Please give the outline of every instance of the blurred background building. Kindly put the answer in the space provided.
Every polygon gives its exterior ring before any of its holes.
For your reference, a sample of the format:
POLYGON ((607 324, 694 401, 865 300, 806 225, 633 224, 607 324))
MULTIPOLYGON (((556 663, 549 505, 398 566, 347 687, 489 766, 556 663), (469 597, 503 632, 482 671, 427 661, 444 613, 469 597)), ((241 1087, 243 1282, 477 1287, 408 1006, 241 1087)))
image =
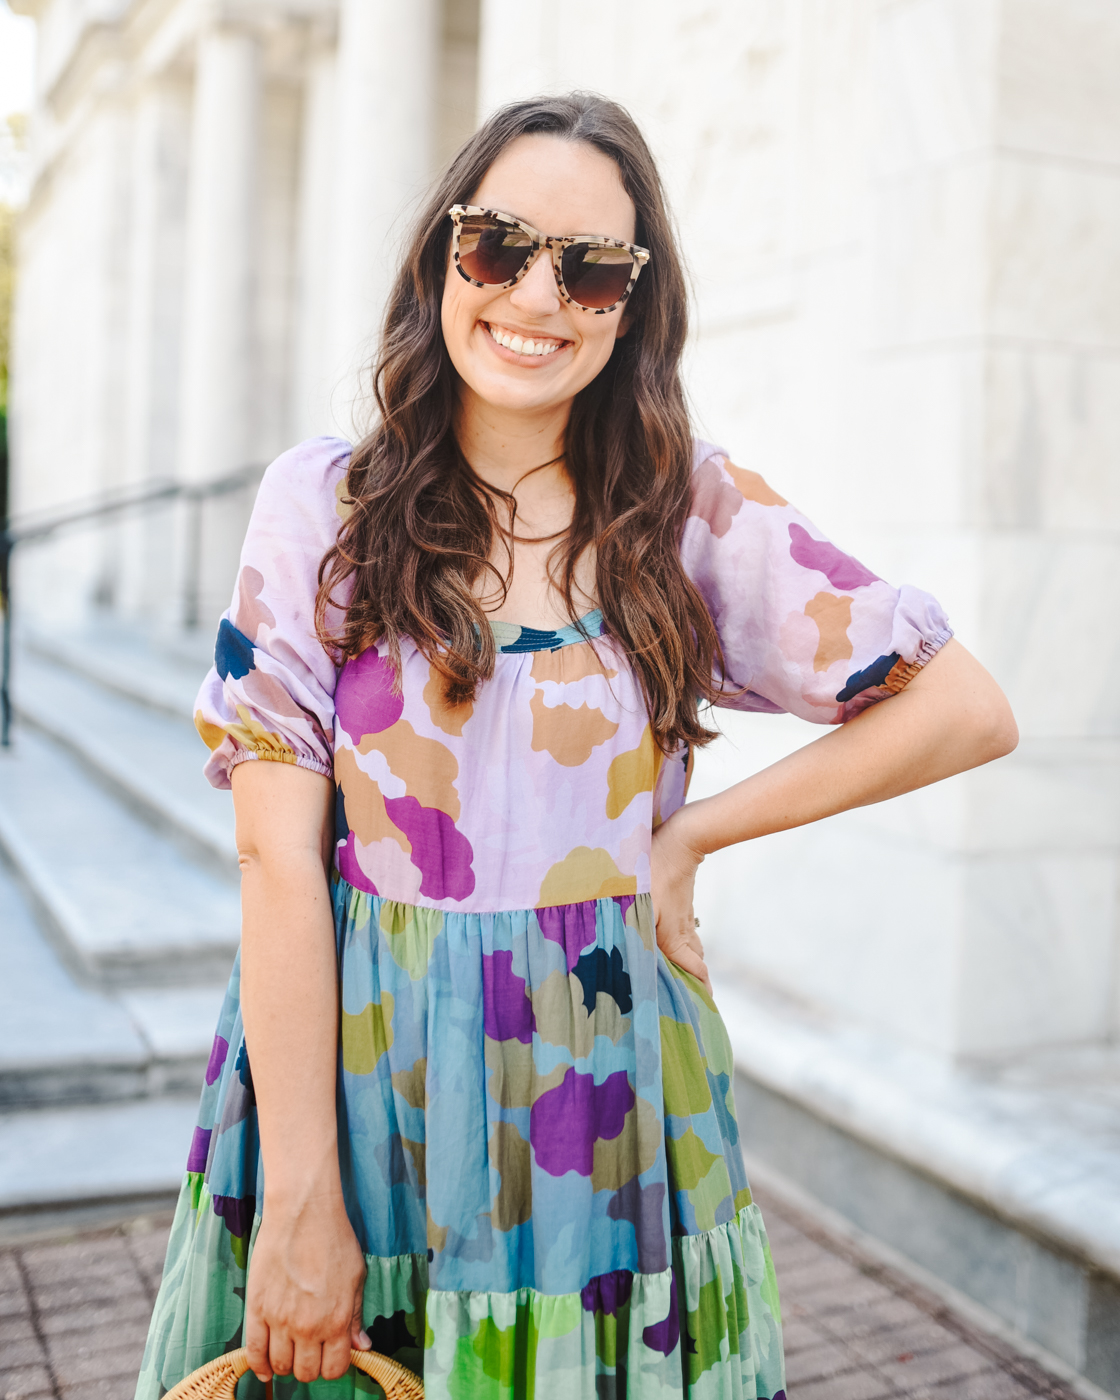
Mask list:
MULTIPOLYGON (((48 527, 57 512, 170 488, 164 504, 17 544, 14 555, 18 735, 0 766, 0 838, 11 867, 7 1041, 0 1062, 0 1211, 95 1210, 169 1189, 237 923, 228 798, 203 789, 188 714, 214 623, 228 599, 257 469, 302 436, 362 430, 362 377, 401 236, 430 179, 484 114, 508 99, 578 86, 603 91, 631 108, 661 161, 693 278, 696 314, 687 372, 699 430, 767 479, 877 573, 928 587, 1013 700, 1024 738, 1015 756, 930 790, 709 859, 699 909, 740 1069, 738 1097, 751 1166, 872 1234, 1074 1370, 1120 1395, 1120 117, 1120 5, 1106 0, 579 0, 560 5, 460 0, 12 0, 38 27, 29 199, 21 217, 13 333, 11 510, 16 528, 48 527), (144 1148, 160 1121, 173 1160, 144 1148)), ((697 767, 697 791, 724 784, 818 736, 796 719, 733 715, 697 767)))

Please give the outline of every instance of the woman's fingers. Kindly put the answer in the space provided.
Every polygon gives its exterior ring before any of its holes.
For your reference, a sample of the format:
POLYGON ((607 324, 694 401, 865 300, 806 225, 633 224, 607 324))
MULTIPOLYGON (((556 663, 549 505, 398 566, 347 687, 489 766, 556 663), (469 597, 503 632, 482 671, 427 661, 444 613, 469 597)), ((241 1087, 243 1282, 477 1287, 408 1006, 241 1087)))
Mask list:
POLYGON ((352 1339, 349 1335, 344 1335, 324 1344, 322 1348, 321 1367, 322 1378, 328 1380, 338 1379, 346 1374, 350 1364, 350 1354, 352 1339))
POLYGON ((704 958, 704 951, 691 911, 686 919, 678 919, 672 932, 663 924, 657 928, 658 946, 668 959, 700 980, 710 994, 712 990, 708 971, 704 958))
POLYGON ((269 1334, 268 1367, 274 1375, 285 1376, 292 1373, 294 1361, 295 1349, 292 1337, 283 1329, 271 1328, 269 1334))
POLYGON ((350 1365, 350 1347, 369 1350, 371 1341, 361 1327, 360 1296, 355 1316, 345 1331, 322 1344, 311 1337, 294 1337, 283 1329, 269 1329, 259 1321, 253 1329, 247 1328, 247 1350, 250 1368, 263 1383, 277 1376, 294 1375, 300 1382, 310 1382, 320 1378, 337 1379, 345 1375, 350 1365))
POLYGON ((693 902, 696 871, 703 857, 677 837, 680 824, 678 811, 654 833, 651 851, 651 889, 658 946, 667 958, 698 979, 711 994, 711 985, 693 911, 693 902))
POLYGON ((708 970, 702 957, 697 954, 691 949, 682 944, 671 951, 663 949, 667 958, 699 980, 710 994, 712 990, 708 970))
POLYGON ((286 1371, 282 1371, 274 1352, 273 1365, 277 1374, 286 1374, 288 1370, 300 1381, 307 1382, 322 1378, 328 1380, 342 1378, 349 1368, 351 1347, 362 1350, 369 1350, 372 1342, 361 1326, 361 1312, 363 1289, 359 1288, 356 1295, 352 1317, 345 1329, 320 1343, 310 1338, 295 1338, 294 1347, 289 1347, 290 1360, 286 1371))
POLYGON ((350 1345, 354 1348, 360 1350, 371 1350, 371 1339, 362 1327, 362 1313, 364 1294, 364 1279, 356 1288, 353 1312, 350 1325, 350 1345))
POLYGON ((362 1310, 364 1291, 364 1280, 356 1287, 353 1309, 347 1337, 323 1347, 323 1378, 334 1379, 344 1375, 349 1365, 350 1349, 365 1350, 371 1349, 371 1339, 362 1327, 362 1310))
POLYGON ((324 1348, 318 1343, 300 1339, 296 1342, 292 1372, 296 1380, 307 1383, 319 1379, 321 1373, 324 1348))
POLYGON ((246 1318, 244 1337, 249 1367, 262 1383, 269 1381, 273 1373, 269 1358, 270 1348, 270 1332, 267 1326, 257 1314, 249 1313, 246 1318))

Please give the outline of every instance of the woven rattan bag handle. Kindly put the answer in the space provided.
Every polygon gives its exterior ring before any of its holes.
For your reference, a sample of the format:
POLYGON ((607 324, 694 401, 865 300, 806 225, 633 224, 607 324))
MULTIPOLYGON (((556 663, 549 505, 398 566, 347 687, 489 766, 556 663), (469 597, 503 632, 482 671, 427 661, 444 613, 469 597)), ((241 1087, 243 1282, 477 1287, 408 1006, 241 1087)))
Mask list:
MULTIPOLYGON (((242 1347, 203 1366, 184 1379, 165 1396, 165 1400, 234 1400, 236 1384, 249 1368, 246 1350, 242 1347)), ((387 1400, 422 1400, 424 1392, 421 1378, 398 1363, 375 1352, 351 1350, 351 1364, 375 1380, 383 1389, 387 1400)))

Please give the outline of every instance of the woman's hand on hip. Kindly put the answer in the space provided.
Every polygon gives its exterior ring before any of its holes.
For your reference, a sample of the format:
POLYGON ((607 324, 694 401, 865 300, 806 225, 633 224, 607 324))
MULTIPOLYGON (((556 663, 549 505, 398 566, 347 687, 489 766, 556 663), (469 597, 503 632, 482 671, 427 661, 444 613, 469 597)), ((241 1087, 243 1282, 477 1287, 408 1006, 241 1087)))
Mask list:
POLYGON ((651 891, 658 946, 668 959, 697 978, 711 993, 711 985, 693 906, 696 870, 704 857, 684 840, 682 813, 687 809, 681 809, 654 831, 651 849, 651 891))
POLYGON ((362 1330, 361 1311, 366 1270, 364 1259, 339 1193, 331 1192, 289 1208, 267 1200, 250 1263, 246 1301, 245 1344, 251 1369, 263 1383, 273 1376, 293 1374, 301 1382, 342 1377, 350 1366, 350 1348, 369 1349, 370 1341, 362 1330))

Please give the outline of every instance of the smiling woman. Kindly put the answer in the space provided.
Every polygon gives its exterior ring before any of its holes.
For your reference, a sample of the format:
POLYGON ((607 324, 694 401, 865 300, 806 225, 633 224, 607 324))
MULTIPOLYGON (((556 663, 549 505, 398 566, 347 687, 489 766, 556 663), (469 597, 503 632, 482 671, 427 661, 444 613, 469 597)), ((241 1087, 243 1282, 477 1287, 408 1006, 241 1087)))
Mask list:
POLYGON ((832 544, 763 480, 691 435, 678 373, 687 322, 684 284, 653 160, 629 116, 605 99, 575 93, 503 108, 463 147, 422 213, 389 306, 374 387, 380 417, 365 442, 314 439, 280 457, 263 481, 197 718, 214 784, 233 787, 243 876, 243 945, 222 1013, 137 1397, 150 1400, 242 1338, 254 1371, 238 1394, 350 1397, 349 1347, 370 1345, 422 1372, 428 1397, 517 1400, 545 1389, 559 1400, 785 1397, 780 1311, 766 1234, 739 1156, 730 1045, 712 995, 692 908, 695 871, 708 852, 902 792, 997 756, 1014 744, 1014 724, 994 683, 955 641, 937 601, 914 588, 895 588, 832 544), (829 736, 712 799, 686 803, 692 748, 711 739, 701 702, 789 713, 837 727, 829 736))

